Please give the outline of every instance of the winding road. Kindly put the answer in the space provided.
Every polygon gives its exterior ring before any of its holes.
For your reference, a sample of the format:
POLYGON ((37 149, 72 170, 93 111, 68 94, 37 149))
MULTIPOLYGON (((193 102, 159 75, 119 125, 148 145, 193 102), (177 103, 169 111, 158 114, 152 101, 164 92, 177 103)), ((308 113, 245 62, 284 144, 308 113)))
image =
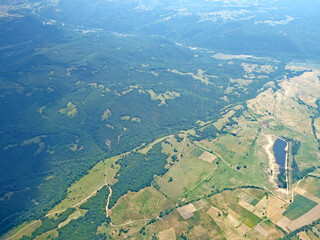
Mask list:
POLYGON ((106 216, 108 219, 109 215, 109 206, 110 198, 112 194, 112 188, 108 185, 109 190, 109 194, 107 200, 107 204, 105 208, 106 212, 106 216))

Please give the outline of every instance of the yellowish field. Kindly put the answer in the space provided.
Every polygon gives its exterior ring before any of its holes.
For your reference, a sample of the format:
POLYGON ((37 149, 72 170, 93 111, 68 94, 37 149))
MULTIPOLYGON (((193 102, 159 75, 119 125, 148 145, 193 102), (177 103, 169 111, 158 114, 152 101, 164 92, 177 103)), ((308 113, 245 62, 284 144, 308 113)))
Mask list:
POLYGON ((260 225, 257 225, 254 229, 264 236, 264 237, 268 237, 270 234, 270 232, 268 231, 260 225))
POLYGON ((200 159, 207 162, 211 163, 217 159, 218 158, 214 155, 210 153, 205 151, 199 158, 200 159))
POLYGON ((307 234, 307 233, 303 231, 304 232, 300 232, 299 235, 298 233, 299 239, 304 240, 311 240, 311 239, 307 234))
POLYGON ((111 209, 110 214, 111 219, 113 224, 118 225, 124 224, 128 222, 133 221, 144 219, 150 219, 154 217, 159 215, 161 211, 163 211, 173 205, 169 200, 153 187, 152 186, 147 188, 143 189, 138 192, 130 192, 120 198, 118 203, 111 209))
POLYGON ((183 206, 177 209, 178 213, 179 212, 183 219, 188 219, 192 217, 194 212, 196 211, 196 210, 195 206, 191 203, 190 204, 183 206))
POLYGON ((159 239, 160 240, 176 240, 176 236, 175 232, 173 228, 169 228, 171 229, 161 231, 158 235, 159 239))
POLYGON ((288 204, 287 203, 281 199, 271 195, 268 196, 267 215, 268 219, 275 223, 279 221, 282 217, 282 215, 285 210, 284 205, 288 204))
POLYGON ((35 240, 42 240, 53 239, 58 238, 59 234, 59 232, 58 231, 54 229, 54 230, 49 231, 41 235, 36 237, 35 240))
MULTIPOLYGON (((304 179, 303 181, 299 183, 299 185, 295 190, 301 189, 303 191, 302 195, 304 195, 306 191, 307 192, 315 196, 320 197, 320 179, 311 177, 304 179)), ((313 200, 317 202, 319 201, 315 200, 313 200)))

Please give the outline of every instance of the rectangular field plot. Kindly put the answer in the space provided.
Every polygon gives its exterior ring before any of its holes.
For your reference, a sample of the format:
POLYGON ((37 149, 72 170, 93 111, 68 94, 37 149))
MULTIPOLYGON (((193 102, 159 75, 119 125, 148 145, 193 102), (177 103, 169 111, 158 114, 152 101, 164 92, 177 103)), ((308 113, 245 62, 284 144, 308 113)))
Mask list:
POLYGON ((306 225, 310 224, 314 221, 320 218, 320 205, 318 205, 312 209, 305 214, 293 221, 291 223, 288 227, 291 231, 293 231, 306 225))
POLYGON ((196 147, 196 148, 193 149, 190 153, 192 156, 199 157, 203 154, 204 151, 196 147))
POLYGON ((174 240, 176 239, 176 235, 174 229, 172 228, 165 230, 159 233, 159 239, 162 240, 174 240))
POLYGON ((251 201, 251 205, 255 206, 260 202, 256 199, 253 199, 252 203, 251 201))
POLYGON ((217 158, 216 156, 208 152, 203 152, 199 158, 204 161, 211 163, 217 158))
POLYGON ((306 190, 310 193, 314 195, 319 198, 320 198, 320 179, 314 178, 309 178, 304 180, 303 184, 300 185, 300 187, 306 190))
POLYGON ((190 204, 183 206, 177 209, 177 210, 183 218, 184 219, 188 219, 192 217, 194 212, 197 210, 193 204, 191 202, 190 204))
POLYGON ((258 224, 261 220, 259 217, 248 211, 247 210, 247 214, 244 215, 245 219, 243 223, 249 227, 250 228, 252 228, 258 224))
POLYGON ((259 202, 260 201, 252 197, 245 193, 245 192, 242 191, 240 192, 235 193, 236 196, 242 200, 252 205, 252 206, 256 206, 259 202))
POLYGON ((298 196, 295 196, 293 203, 287 208, 283 215, 290 219, 290 220, 294 220, 298 218, 303 215, 309 211, 317 205, 317 203, 301 195, 296 195, 298 196))

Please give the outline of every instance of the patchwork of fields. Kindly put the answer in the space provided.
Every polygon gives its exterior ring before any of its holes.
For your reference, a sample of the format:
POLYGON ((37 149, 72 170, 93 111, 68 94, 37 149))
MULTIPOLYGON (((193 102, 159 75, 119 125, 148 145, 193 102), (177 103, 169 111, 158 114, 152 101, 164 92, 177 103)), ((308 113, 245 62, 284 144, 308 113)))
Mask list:
POLYGON ((319 1, 261 0, 107 0, 31 0, 1 0, 0 8, 0 240, 63 239, 121 239, 144 240, 203 239, 320 240, 320 60, 319 1), (281 168, 277 163, 275 145, 276 138, 288 143, 281 155, 287 160, 281 168))
MULTIPOLYGON (((135 236, 141 239, 157 238, 162 239, 174 239, 178 237, 194 239, 214 238, 219 239, 240 239, 244 238, 273 239, 284 237, 287 232, 301 237, 312 234, 298 230, 302 227, 320 219, 320 188, 317 168, 307 173, 298 182, 290 178, 297 170, 290 166, 287 174, 289 186, 285 190, 276 185, 276 173, 269 170, 270 159, 265 147, 269 143, 266 136, 280 136, 287 139, 299 139, 300 146, 293 156, 301 173, 317 162, 318 153, 310 150, 309 144, 318 144, 312 137, 313 132, 299 121, 292 121, 292 116, 284 117, 286 101, 293 101, 287 96, 292 80, 295 84, 290 91, 297 91, 295 86, 300 84, 299 77, 280 83, 284 86, 268 96, 270 89, 263 92, 255 99, 249 101, 247 110, 238 106, 230 108, 224 116, 215 122, 199 123, 199 128, 164 137, 148 145, 144 144, 130 152, 100 162, 88 172, 85 176, 70 187, 66 198, 48 213, 48 217, 55 217, 71 207, 77 209, 65 222, 61 222, 57 228, 45 232, 43 236, 52 236, 65 226, 83 217, 87 213, 80 207, 105 185, 112 186, 118 181, 119 161, 124 158, 143 155, 147 156, 156 152, 159 147, 167 158, 166 173, 154 177, 150 185, 137 191, 131 191, 120 197, 112 208, 106 207, 111 222, 109 227, 103 224, 99 228, 99 233, 126 239, 135 236), (269 115, 268 104, 260 104, 262 96, 273 101, 273 113, 269 115), (212 126, 216 126, 220 123, 220 131, 206 131, 212 126), (308 161, 304 161, 308 152, 308 161)), ((295 109, 295 114, 303 119, 311 116, 303 114, 308 110, 305 102, 300 102, 295 109)), ((27 223, 7 234, 17 237, 26 234, 26 230, 20 231, 27 223)), ((305 85, 312 84, 316 79, 301 75, 305 85)), ((30 235, 41 222, 28 227, 30 235)), ((315 236, 318 232, 315 224, 311 230, 315 236)))

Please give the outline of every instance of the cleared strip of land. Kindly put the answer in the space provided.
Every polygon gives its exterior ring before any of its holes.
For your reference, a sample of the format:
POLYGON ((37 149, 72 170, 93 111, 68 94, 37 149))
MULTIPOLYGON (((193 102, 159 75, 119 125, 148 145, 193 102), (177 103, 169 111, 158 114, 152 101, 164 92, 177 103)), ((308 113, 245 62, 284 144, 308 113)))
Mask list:
POLYGON ((318 205, 302 216, 291 222, 291 223, 288 227, 289 229, 293 231, 305 225, 311 224, 314 221, 320 218, 320 204, 318 204, 318 205))

